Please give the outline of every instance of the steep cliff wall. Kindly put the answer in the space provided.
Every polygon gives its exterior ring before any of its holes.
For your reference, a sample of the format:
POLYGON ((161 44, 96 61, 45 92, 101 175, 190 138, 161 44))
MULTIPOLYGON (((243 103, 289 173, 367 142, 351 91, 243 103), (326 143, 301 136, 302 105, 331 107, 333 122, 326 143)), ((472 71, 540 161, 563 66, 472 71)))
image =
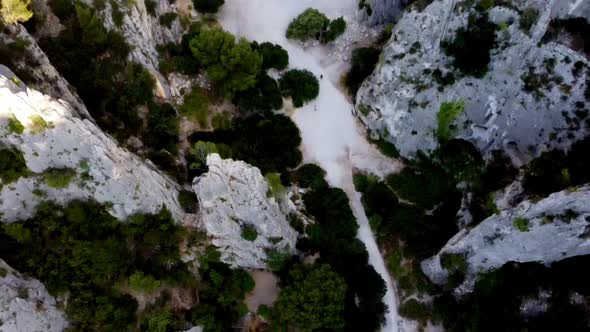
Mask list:
POLYGON ((481 78, 461 75, 452 65, 452 58, 446 55, 440 42, 453 40, 457 29, 468 26, 468 17, 477 10, 464 1, 438 0, 429 5, 423 12, 413 11, 406 12, 397 24, 390 41, 385 48, 375 71, 363 84, 357 95, 356 105, 360 118, 374 133, 395 144, 403 156, 412 157, 419 150, 429 151, 437 147, 437 114, 443 102, 464 100, 465 109, 455 122, 454 136, 471 140, 486 157, 494 148, 507 150, 518 159, 525 161, 548 147, 564 147, 587 132, 586 126, 571 124, 577 121, 575 111, 589 108, 590 102, 583 96, 587 88, 588 62, 585 56, 569 48, 562 43, 542 41, 551 20, 573 1, 558 1, 550 0, 513 2, 518 8, 497 6, 488 10, 489 20, 496 24, 496 46, 492 49, 488 72, 481 78), (538 15, 528 32, 519 25, 521 15, 526 8, 538 10, 538 15), (440 85, 433 74, 438 69, 442 74, 453 73, 457 79, 440 85), (574 66, 581 66, 579 71, 574 66))

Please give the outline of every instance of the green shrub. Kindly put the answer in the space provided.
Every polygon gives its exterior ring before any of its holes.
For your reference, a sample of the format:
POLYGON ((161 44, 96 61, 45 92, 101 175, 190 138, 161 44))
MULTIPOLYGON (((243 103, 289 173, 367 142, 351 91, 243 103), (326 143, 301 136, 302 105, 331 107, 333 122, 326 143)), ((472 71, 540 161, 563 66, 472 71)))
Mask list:
POLYGON ((224 0, 193 0, 193 3, 196 10, 201 13, 216 13, 219 9, 224 3, 224 0))
POLYGON ((130 288, 136 291, 149 293, 155 290, 161 286, 161 282, 150 275, 145 275, 142 271, 138 271, 129 276, 128 280, 130 288))
POLYGON ((47 122, 39 115, 35 114, 30 116, 29 119, 31 123, 30 129, 33 134, 40 134, 44 132, 49 126, 47 122))
POLYGON ((448 141, 451 137, 453 133, 454 123, 457 118, 464 112, 464 101, 460 100, 461 101, 449 102, 443 102, 440 107, 439 111, 437 114, 437 134, 438 140, 442 142, 448 141))
POLYGON ((529 230, 529 220, 525 218, 518 218, 513 221, 513 226, 517 229, 522 232, 528 232, 529 230))
MULTIPOLYGON (((0 267, 0 278, 3 278, 8 274, 8 270, 6 268, 0 267)), ((1 327, 1 323, 0 325, 1 327)))
POLYGON ((322 35, 322 39, 320 41, 323 43, 327 43, 336 40, 339 36, 343 34, 346 29, 346 21, 341 17, 339 18, 334 20, 330 22, 328 26, 328 30, 322 35))
POLYGON ((328 185, 325 179, 326 172, 319 166, 315 164, 304 164, 295 171, 294 176, 294 181, 297 182, 300 187, 314 189, 322 187, 327 187, 328 185))
POLYGON ((4 224, 3 227, 5 234, 13 238, 18 242, 22 244, 27 244, 31 242, 32 238, 30 230, 25 227, 20 223, 12 223, 8 224, 4 224))
POLYGON ((18 119, 13 115, 11 115, 11 116, 8 120, 8 129, 10 133, 17 134, 22 134, 24 131, 24 127, 18 119))
POLYGON ((431 308, 427 304, 420 302, 415 299, 409 299, 401 304, 399 308, 399 313, 404 317, 409 318, 413 320, 416 320, 424 324, 428 321, 431 315, 431 308))
POLYGON ((111 17, 115 25, 115 26, 120 28, 123 24, 125 13, 120 9, 119 5, 116 1, 112 0, 110 0, 111 10, 111 17))
POLYGON ((279 173, 273 172, 275 173, 268 173, 264 176, 268 184, 269 188, 269 192, 267 196, 271 195, 278 199, 279 198, 284 194, 286 190, 284 186, 283 186, 281 182, 281 178, 279 173))
POLYGON ((258 52, 263 58, 262 69, 268 69, 273 68, 279 70, 283 70, 288 66, 289 60, 289 56, 287 51, 282 48, 282 46, 268 42, 264 42, 259 44, 255 41, 251 43, 252 49, 258 52))
POLYGON ((244 111, 255 111, 268 112, 281 109, 283 106, 283 98, 277 81, 263 72, 257 79, 256 85, 246 90, 236 93, 236 94, 233 100, 234 104, 244 111))
POLYGON ((279 81, 281 93, 285 96, 289 96, 292 97, 293 105, 296 107, 301 107, 305 103, 314 99, 319 95, 319 83, 317 79, 310 71, 293 69, 293 70, 288 71, 281 77, 279 81))
POLYGON ((537 21, 539 16, 539 12, 536 8, 532 7, 527 7, 522 13, 519 19, 519 26, 522 31, 527 34, 528 34, 531 28, 537 21))
POLYGON ((378 48, 367 47, 365 48, 358 48, 353 50, 352 55, 352 62, 350 71, 345 75, 345 83, 351 95, 355 96, 362 83, 373 71, 379 59, 381 52, 378 48))
POLYGON ((268 269, 274 272, 281 271, 285 267, 287 260, 292 256, 287 252, 275 249, 266 249, 265 252, 267 256, 266 261, 268 269))
POLYGON ((446 54, 453 57, 453 65, 465 75, 479 77, 483 77, 488 71, 488 65, 491 59, 491 51, 496 45, 496 32, 497 26, 488 20, 488 14, 483 14, 478 17, 470 17, 468 28, 459 28, 455 35, 455 39, 451 42, 445 40, 441 45, 446 54))
POLYGON ((255 241, 258 236, 258 234, 256 230, 253 226, 248 225, 244 225, 242 228, 241 236, 244 240, 249 241, 255 241))
POLYGON ((145 0, 144 2, 145 4, 147 13, 153 17, 157 16, 156 15, 156 8, 157 4, 155 0, 145 0))
POLYGON ((149 102, 149 108, 147 130, 143 141, 149 146, 154 149, 159 150, 163 149, 174 155, 176 155, 178 151, 177 145, 180 140, 179 135, 179 119, 175 110, 172 105, 165 103, 160 105, 152 102, 149 102))
POLYGON ((76 172, 74 170, 67 168, 52 168, 44 171, 43 176, 47 185, 51 188, 60 189, 66 188, 70 183, 72 179, 76 176, 76 172))
POLYGON ((211 102, 209 98, 199 86, 195 86, 189 94, 185 95, 183 103, 179 108, 180 113, 185 116, 191 121, 195 122, 201 126, 206 127, 208 126, 209 110, 209 106, 211 102))
POLYGON ((21 177, 28 175, 29 172, 24 158, 22 154, 19 150, 11 149, 0 149, 0 178, 2 181, 2 185, 11 183, 17 181, 21 177))
POLYGON ((178 196, 178 200, 180 205, 186 213, 195 213, 198 211, 198 207, 199 205, 198 200, 194 192, 192 191, 187 190, 183 190, 179 192, 178 196))
POLYGON ((458 271, 458 272, 465 273, 467 270, 467 264, 465 254, 449 253, 445 253, 440 256, 440 263, 443 268, 451 273, 458 271))
POLYGON ((160 15, 159 20, 160 24, 167 27, 167 28, 171 28, 172 27, 172 23, 177 19, 178 15, 177 13, 173 12, 167 12, 167 13, 160 15))
POLYGON ((304 41, 310 39, 319 39, 321 34, 326 28, 331 21, 323 14, 316 9, 308 8, 290 23, 286 32, 287 39, 296 39, 304 41))

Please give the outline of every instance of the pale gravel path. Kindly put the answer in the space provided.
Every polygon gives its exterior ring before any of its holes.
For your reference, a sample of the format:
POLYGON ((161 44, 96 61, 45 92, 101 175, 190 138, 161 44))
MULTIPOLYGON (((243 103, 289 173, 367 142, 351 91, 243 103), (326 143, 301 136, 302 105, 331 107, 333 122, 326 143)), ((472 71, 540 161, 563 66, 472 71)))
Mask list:
POLYGON ((389 308, 383 331, 397 331, 399 322, 394 291, 391 280, 379 251, 360 201, 360 195, 355 192, 352 182, 352 168, 368 170, 379 175, 383 175, 399 169, 399 164, 385 158, 379 153, 365 140, 363 131, 352 114, 353 106, 348 97, 343 94, 339 85, 341 75, 347 70, 350 52, 353 48, 364 45, 376 36, 377 32, 366 29, 355 21, 357 4, 355 0, 227 0, 219 15, 219 21, 223 28, 237 35, 261 42, 268 41, 282 45, 289 52, 290 58, 290 67, 311 70, 318 78, 323 75, 320 85, 320 94, 315 101, 293 112, 292 118, 301 130, 303 155, 306 162, 316 162, 327 171, 327 179, 330 184, 344 189, 351 200, 351 205, 360 226, 358 236, 365 244, 369 253, 369 261, 383 277, 387 285, 387 293, 384 299, 389 308), (332 19, 342 16, 346 19, 349 27, 335 45, 328 46, 310 45, 304 48, 299 44, 286 40, 285 33, 288 23, 308 7, 315 7, 332 19))

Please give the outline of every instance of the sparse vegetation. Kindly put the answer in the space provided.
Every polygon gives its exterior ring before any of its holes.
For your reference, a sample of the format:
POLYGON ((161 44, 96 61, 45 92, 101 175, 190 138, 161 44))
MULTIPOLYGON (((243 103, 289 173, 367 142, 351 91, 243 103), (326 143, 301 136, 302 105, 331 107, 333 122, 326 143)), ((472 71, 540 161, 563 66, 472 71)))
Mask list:
POLYGON ((528 34, 531 28, 537 21, 539 16, 539 12, 536 8, 532 7, 527 7, 522 13, 519 19, 519 26, 522 31, 527 34, 528 34))
POLYGON ((22 134, 24 131, 24 127, 18 119, 13 115, 12 114, 8 120, 8 129, 10 133, 17 134, 22 134))
POLYGON ((2 185, 8 184, 17 181, 21 177, 28 175, 29 172, 24 158, 22 154, 19 150, 2 148, 0 145, 0 180, 2 181, 2 185))
POLYGON ((171 28, 174 21, 177 19, 178 15, 177 13, 173 12, 170 12, 160 15, 159 20, 160 24, 168 28, 171 28))
POLYGON ((209 118, 209 106, 211 103, 210 99, 200 87, 195 86, 189 94, 185 95, 183 103, 179 108, 180 113, 185 116, 190 120, 198 124, 202 127, 207 127, 209 118))
POLYGON ((528 232, 529 230, 529 220, 525 218, 518 218, 513 221, 513 226, 517 229, 522 232, 528 232))
POLYGON ((29 119, 31 123, 30 129, 33 134, 40 134, 44 132, 49 126, 47 122, 39 115, 35 114, 30 116, 29 119))
POLYGON ((443 102, 440 107, 439 111, 437 114, 437 136, 439 140, 443 142, 448 141, 451 137, 453 133, 454 125, 455 120, 464 112, 464 108, 465 106, 464 101, 455 101, 453 102, 443 102))
POLYGON ((74 170, 67 168, 51 168, 44 171, 43 176, 47 185, 51 188, 58 189, 62 189, 67 187, 75 176, 76 176, 76 172, 74 170))

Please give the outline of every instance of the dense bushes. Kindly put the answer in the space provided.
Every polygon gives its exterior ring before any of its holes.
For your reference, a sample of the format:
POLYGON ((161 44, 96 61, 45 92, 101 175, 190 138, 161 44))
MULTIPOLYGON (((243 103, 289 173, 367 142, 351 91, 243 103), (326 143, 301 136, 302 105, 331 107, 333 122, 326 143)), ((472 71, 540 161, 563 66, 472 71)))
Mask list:
POLYGON ((319 93, 319 83, 316 77, 308 70, 300 70, 294 69, 287 72, 279 79, 280 89, 283 96, 289 96, 292 98, 294 107, 301 107, 305 103, 316 98, 319 93))
POLYGON ((270 312, 272 331, 289 331, 293 330, 308 331, 333 330, 341 330, 345 324, 343 315, 345 306, 346 284, 340 275, 333 272, 329 265, 307 267, 301 263, 290 268, 288 277, 281 282, 285 284, 270 312))
POLYGON ((147 131, 145 135, 144 140, 149 146, 157 150, 165 150, 172 154, 177 154, 178 151, 177 144, 179 140, 179 119, 175 110, 170 104, 166 103, 159 105, 150 101, 147 127, 147 131))
POLYGON ((286 68, 289 62, 289 57, 287 51, 283 49, 280 45, 269 43, 271 42, 264 42, 259 44, 255 41, 251 43, 252 49, 258 52, 263 58, 262 69, 266 70, 267 69, 273 68, 278 70, 282 70, 286 68))
POLYGON ((345 83, 351 95, 355 96, 362 83, 373 71, 378 61, 381 51, 376 48, 368 47, 366 48, 358 48, 353 51, 352 56, 352 62, 350 71, 346 74, 345 83))
POLYGON ((286 169, 295 167, 301 162, 301 153, 298 148, 301 141, 299 130, 289 118, 282 115, 267 114, 263 115, 254 114, 244 119, 235 119, 231 129, 223 129, 210 132, 196 132, 188 138, 192 142, 203 141, 223 144, 231 149, 232 157, 246 162, 259 168, 263 174, 275 172, 284 173, 286 169))
POLYGON ((7 149, 0 146, 0 178, 1 182, 0 186, 11 183, 17 181, 21 176, 26 176, 29 172, 24 158, 22 154, 19 150, 7 149))
POLYGON ((130 50, 123 37, 115 31, 105 29, 91 8, 77 2, 75 7, 66 1, 54 0, 52 4, 65 27, 57 37, 47 37, 40 40, 40 45, 59 72, 73 85, 95 119, 102 128, 121 139, 138 133, 141 126, 141 121, 136 112, 136 107, 153 100, 153 77, 140 65, 128 62, 127 57, 130 50))
POLYGON ((478 16, 470 16, 468 28, 459 28, 456 33, 455 38, 452 42, 446 41, 441 45, 446 54, 453 57, 453 65, 465 75, 478 77, 482 77, 488 72, 488 65, 491 59, 490 52, 496 45, 496 30, 497 26, 489 21, 487 14, 483 13, 478 16))
POLYGON ((258 77, 255 85, 249 89, 236 93, 236 94, 233 100, 234 104, 244 111, 254 111, 269 112, 273 110, 280 110, 283 106, 283 101, 281 92, 277 81, 269 76, 265 73, 261 73, 258 77))
POLYGON ((368 262, 368 254, 364 245, 356 237, 358 226, 349 204, 348 197, 341 189, 333 188, 323 185, 319 179, 319 172, 311 170, 311 176, 299 178, 310 178, 309 184, 313 189, 304 194, 303 198, 307 212, 314 217, 316 224, 309 225, 305 231, 309 239, 300 240, 298 246, 303 251, 320 253, 319 264, 327 264, 337 273, 343 277, 348 287, 346 295, 344 316, 345 324, 345 330, 356 331, 374 331, 381 325, 385 313, 388 309, 382 300, 386 290, 384 281, 368 262))
POLYGON ((256 79, 262 65, 262 57, 257 52, 253 50, 249 42, 243 38, 236 42, 235 37, 229 33, 219 29, 208 29, 202 28, 196 37, 189 42, 189 46, 193 54, 197 60, 205 69, 210 79, 216 84, 220 94, 229 99, 233 97, 236 92, 243 91, 251 87, 256 83, 256 79))
POLYGON ((286 32, 287 38, 301 40, 317 39, 323 43, 326 43, 334 40, 344 32, 346 28, 346 23, 343 18, 339 18, 331 22, 324 14, 315 9, 308 8, 290 23, 286 32))

